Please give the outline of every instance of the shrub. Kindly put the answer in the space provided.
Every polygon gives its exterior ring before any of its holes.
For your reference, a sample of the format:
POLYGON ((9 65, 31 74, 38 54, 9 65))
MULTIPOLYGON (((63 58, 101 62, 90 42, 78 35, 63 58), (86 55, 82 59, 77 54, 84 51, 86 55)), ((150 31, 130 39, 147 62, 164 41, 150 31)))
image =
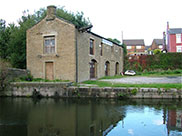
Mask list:
POLYGON ((160 54, 161 52, 161 50, 160 49, 156 49, 152 52, 155 54, 160 54))
POLYGON ((0 91, 4 91, 6 87, 8 84, 8 67, 10 67, 10 64, 9 63, 5 61, 0 59, 0 91))

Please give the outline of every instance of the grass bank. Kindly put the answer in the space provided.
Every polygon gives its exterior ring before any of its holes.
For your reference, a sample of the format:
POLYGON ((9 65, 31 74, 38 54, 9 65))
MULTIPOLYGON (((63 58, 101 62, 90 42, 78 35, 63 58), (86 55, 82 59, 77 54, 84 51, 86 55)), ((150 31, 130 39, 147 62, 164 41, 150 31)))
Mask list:
MULTIPOLYGON (((170 76, 182 76, 182 69, 178 69, 174 70, 162 70, 148 71, 140 72, 136 72, 136 75, 134 76, 140 76, 155 77, 170 76)), ((102 79, 116 79, 120 78, 127 77, 126 75, 122 76, 123 75, 116 75, 114 76, 108 76, 100 78, 99 80, 102 79)))
POLYGON ((178 83, 168 84, 170 83, 162 84, 128 84, 114 83, 106 82, 95 80, 94 81, 90 80, 88 81, 83 82, 83 84, 96 85, 99 87, 129 87, 144 88, 167 88, 165 89, 173 88, 182 89, 182 84, 178 83))

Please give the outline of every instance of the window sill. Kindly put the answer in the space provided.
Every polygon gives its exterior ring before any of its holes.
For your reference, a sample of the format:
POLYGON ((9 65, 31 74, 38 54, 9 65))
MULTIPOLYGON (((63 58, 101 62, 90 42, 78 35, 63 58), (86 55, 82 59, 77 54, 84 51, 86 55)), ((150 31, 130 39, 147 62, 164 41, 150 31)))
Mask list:
POLYGON ((47 57, 61 57, 57 54, 55 53, 51 54, 47 54, 37 55, 38 58, 47 57))

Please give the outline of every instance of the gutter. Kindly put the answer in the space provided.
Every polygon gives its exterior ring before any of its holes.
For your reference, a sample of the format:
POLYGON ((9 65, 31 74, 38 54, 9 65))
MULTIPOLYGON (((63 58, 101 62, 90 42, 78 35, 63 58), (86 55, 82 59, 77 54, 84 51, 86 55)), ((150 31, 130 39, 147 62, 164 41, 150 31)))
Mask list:
POLYGON ((76 57, 75 55, 76 61, 76 78, 75 76, 76 80, 76 83, 78 83, 78 46, 77 33, 77 29, 75 29, 75 46, 76 54, 75 52, 76 57))

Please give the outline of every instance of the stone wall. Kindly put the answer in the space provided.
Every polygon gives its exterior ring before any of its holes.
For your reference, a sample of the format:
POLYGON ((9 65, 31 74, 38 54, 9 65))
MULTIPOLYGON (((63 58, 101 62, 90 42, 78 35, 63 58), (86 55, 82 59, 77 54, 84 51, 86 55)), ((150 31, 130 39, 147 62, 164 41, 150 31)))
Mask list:
POLYGON ((40 83, 36 82, 32 83, 23 83, 15 82, 10 84, 9 91, 6 91, 0 94, 0 96, 15 96, 28 97, 32 97, 34 93, 40 95, 38 96, 47 97, 71 97, 96 98, 118 98, 122 99, 127 98, 149 98, 153 99, 158 98, 167 99, 165 98, 181 99, 182 97, 182 88, 181 90, 175 89, 165 89, 159 88, 161 89, 153 88, 125 88, 121 87, 117 88, 105 87, 102 88, 98 87, 79 87, 71 86, 71 83, 66 82, 64 83, 40 83))
POLYGON ((96 73, 96 78, 100 78, 105 76, 105 65, 106 61, 110 63, 109 70, 110 68, 109 76, 113 76, 115 75, 115 71, 116 63, 120 64, 119 65, 118 70, 118 74, 122 72, 123 72, 123 48, 113 43, 113 46, 108 45, 102 42, 103 39, 105 40, 107 40, 103 38, 93 33, 89 32, 77 32, 77 36, 78 52, 78 81, 80 82, 91 79, 90 78, 90 64, 92 60, 95 60, 97 64, 96 73), (94 52, 92 56, 90 53, 90 40, 91 38, 94 42, 94 52), (100 54, 101 50, 101 45, 102 47, 102 55, 100 54))
POLYGON ((63 20, 58 18, 56 18, 53 20, 47 20, 47 17, 46 17, 27 31, 27 69, 30 70, 32 75, 36 78, 43 78, 43 80, 46 76, 46 63, 49 62, 53 63, 53 78, 56 79, 75 81, 76 66, 75 55, 75 27, 74 25, 63 20), (54 36, 55 38, 55 53, 45 53, 44 50, 44 38, 50 36, 54 36))
POLYGON ((29 71, 24 69, 10 68, 8 68, 8 79, 11 80, 16 78, 23 77, 28 75, 29 71))

